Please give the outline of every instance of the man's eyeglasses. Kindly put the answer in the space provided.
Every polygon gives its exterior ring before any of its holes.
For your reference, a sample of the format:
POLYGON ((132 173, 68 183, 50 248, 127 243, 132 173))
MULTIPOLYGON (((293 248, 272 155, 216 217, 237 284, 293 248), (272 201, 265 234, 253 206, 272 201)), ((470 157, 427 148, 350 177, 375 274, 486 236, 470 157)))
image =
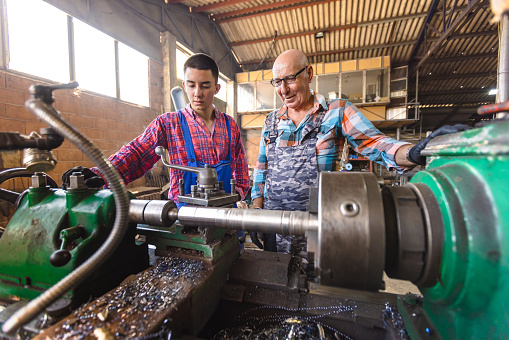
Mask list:
POLYGON ((286 84, 290 84, 295 83, 297 76, 305 70, 308 66, 306 66, 298 72, 296 74, 287 76, 282 79, 277 78, 270 81, 271 85, 273 85, 274 87, 278 87, 282 84, 283 80, 286 84))

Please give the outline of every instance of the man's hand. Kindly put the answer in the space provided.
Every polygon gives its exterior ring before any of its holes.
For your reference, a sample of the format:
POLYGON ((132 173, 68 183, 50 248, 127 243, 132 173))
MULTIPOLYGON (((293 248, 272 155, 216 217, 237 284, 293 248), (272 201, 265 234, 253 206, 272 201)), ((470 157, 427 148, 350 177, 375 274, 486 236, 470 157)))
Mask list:
POLYGON ((105 184, 104 180, 99 176, 93 172, 89 169, 82 166, 78 166, 73 168, 66 171, 62 176, 62 188, 67 189, 69 185, 70 181, 70 176, 75 172, 79 172, 83 174, 86 186, 90 188, 102 188, 105 184))
POLYGON ((438 136, 459 132, 471 129, 471 127, 463 124, 457 124, 453 126, 446 125, 436 130, 427 137, 419 142, 413 147, 409 150, 407 156, 408 160, 416 164, 422 165, 426 165, 426 158, 420 154, 424 150, 431 139, 438 136))

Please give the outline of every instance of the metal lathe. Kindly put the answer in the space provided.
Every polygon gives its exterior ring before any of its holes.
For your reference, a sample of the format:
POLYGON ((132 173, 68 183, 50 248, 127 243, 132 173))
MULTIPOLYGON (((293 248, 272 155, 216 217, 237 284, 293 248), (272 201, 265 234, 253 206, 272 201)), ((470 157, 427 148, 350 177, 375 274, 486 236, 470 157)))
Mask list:
MULTIPOLYGON (((61 119, 51 104, 51 87, 33 86, 26 106, 54 130, 35 138, 48 140, 55 134, 72 141, 99 166, 110 184, 111 189, 88 189, 81 174, 73 174, 68 189, 59 189, 44 172, 13 169, 0 174, 0 182, 19 176, 32 176, 32 187, 20 194, 2 189, 1 198, 15 204, 16 211, 0 239, 0 338, 73 339, 206 339, 305 339, 507 339, 509 332, 509 199, 509 121, 505 118, 490 121, 471 130, 433 139, 424 151, 429 160, 426 169, 415 174, 407 185, 381 187, 373 173, 322 172, 306 212, 274 211, 232 208, 237 197, 226 193, 210 168, 184 170, 198 172, 198 182, 191 194, 178 197, 189 204, 179 210, 171 200, 138 200, 128 194, 104 157, 87 139, 61 119), (236 230, 306 236, 308 247, 307 269, 312 268, 315 275, 304 272, 302 258, 295 256, 240 248, 236 230), (384 271, 391 278, 409 280, 417 286, 423 295, 398 295, 381 292, 384 271)), ((38 148, 49 150, 57 146, 11 136, 2 140, 2 149, 38 148)), ((166 151, 158 150, 164 161, 166 151)))

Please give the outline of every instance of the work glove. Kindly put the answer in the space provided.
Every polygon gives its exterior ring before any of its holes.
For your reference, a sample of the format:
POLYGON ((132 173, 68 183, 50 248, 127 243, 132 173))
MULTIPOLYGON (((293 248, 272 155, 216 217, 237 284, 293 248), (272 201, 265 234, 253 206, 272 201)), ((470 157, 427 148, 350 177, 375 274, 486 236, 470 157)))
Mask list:
POLYGON ((105 184, 104 180, 99 176, 93 172, 89 169, 82 166, 78 166, 73 168, 66 171, 62 176, 62 188, 67 189, 70 183, 70 176, 75 172, 79 172, 83 174, 84 178, 84 182, 87 187, 92 188, 102 188, 105 184))
POLYGON ((431 139, 438 136, 459 132, 472 129, 471 127, 463 124, 457 124, 453 126, 445 125, 436 130, 427 137, 419 142, 413 147, 408 151, 407 156, 408 160, 414 163, 424 166, 426 165, 426 157, 421 155, 422 150, 424 150, 431 139))

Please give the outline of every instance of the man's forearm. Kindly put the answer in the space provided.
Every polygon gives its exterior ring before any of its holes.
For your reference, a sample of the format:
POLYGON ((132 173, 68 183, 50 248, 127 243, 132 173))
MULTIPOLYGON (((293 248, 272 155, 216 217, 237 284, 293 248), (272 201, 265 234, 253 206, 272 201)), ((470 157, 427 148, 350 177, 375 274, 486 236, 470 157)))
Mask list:
POLYGON ((395 161, 398 166, 407 167, 414 167, 417 165, 416 164, 408 160, 406 156, 407 156, 407 151, 411 148, 415 146, 414 144, 407 144, 409 145, 404 145, 397 150, 395 156, 395 161))

